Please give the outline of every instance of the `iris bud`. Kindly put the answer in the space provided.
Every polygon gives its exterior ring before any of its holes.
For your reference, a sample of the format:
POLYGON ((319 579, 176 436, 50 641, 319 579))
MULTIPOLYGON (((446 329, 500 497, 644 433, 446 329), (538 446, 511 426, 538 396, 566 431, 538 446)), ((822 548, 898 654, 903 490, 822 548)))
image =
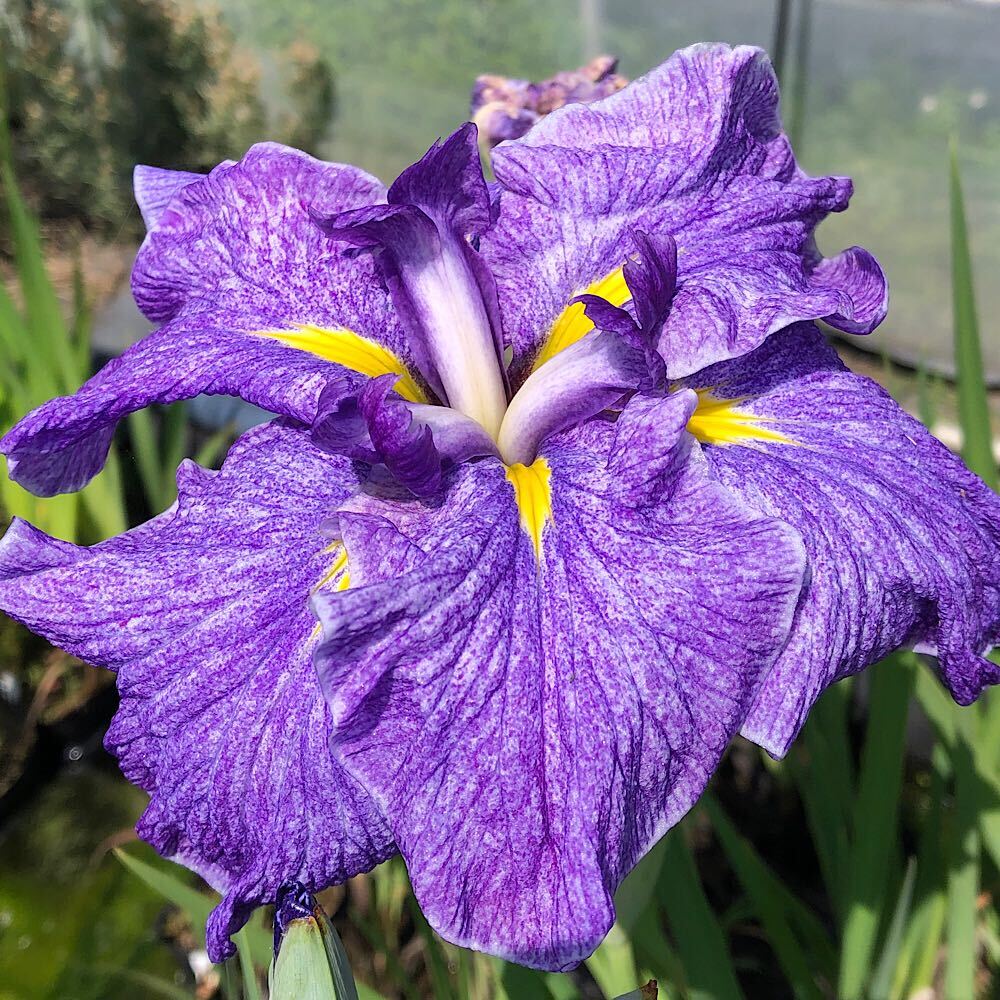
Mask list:
POLYGON ((358 1000, 358 994, 343 946, 328 917, 312 895, 300 882, 290 882, 282 886, 278 893, 274 925, 275 946, 274 957, 269 973, 269 991, 271 1000, 358 1000))

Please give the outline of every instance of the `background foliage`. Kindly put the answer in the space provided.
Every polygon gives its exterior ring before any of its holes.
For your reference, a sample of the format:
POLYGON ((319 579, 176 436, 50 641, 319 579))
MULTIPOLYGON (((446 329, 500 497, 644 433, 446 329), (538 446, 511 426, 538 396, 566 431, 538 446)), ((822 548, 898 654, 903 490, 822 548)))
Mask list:
POLYGON ((79 220, 83 224, 119 232, 124 220, 131 220, 134 231, 140 225, 131 201, 130 176, 136 162, 204 172, 226 158, 237 158, 253 143, 267 137, 314 151, 329 128, 335 110, 332 68, 315 47, 301 40, 289 42, 270 65, 236 44, 232 31, 218 13, 167 0, 95 0, 81 8, 65 0, 9 0, 0 14, 0 45, 3 49, 8 90, 8 124, 13 138, 16 166, 32 201, 46 218, 79 220), (278 84, 285 100, 266 106, 261 93, 266 78, 269 89, 278 84))

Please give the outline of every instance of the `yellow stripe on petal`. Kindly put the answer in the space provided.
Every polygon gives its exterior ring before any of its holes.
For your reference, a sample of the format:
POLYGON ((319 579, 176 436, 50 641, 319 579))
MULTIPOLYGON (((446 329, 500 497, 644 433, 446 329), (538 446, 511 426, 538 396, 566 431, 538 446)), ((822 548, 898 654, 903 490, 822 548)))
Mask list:
MULTIPOLYGON (((348 558, 346 550, 342 542, 334 542, 323 550, 324 554, 335 554, 334 560, 330 567, 311 588, 314 593, 324 588, 332 582, 334 591, 342 591, 348 589, 350 585, 350 575, 348 569, 348 558)), ((311 642, 317 640, 322 632, 322 625, 317 623, 310 637, 311 642)))
POLYGON ((714 396, 711 389, 697 389, 698 404, 689 421, 687 428, 700 442, 713 445, 726 444, 742 444, 761 441, 794 444, 793 440, 777 431, 768 429, 765 425, 773 422, 770 418, 762 417, 739 410, 739 405, 746 402, 749 397, 730 399, 714 396))
POLYGON ((538 559, 542 558, 542 537, 545 524, 552 520, 551 493, 551 470, 544 458, 537 458, 530 467, 519 463, 506 467, 506 478, 512 484, 522 527, 531 539, 538 559))
MULTIPOLYGON (((583 304, 576 302, 567 306, 555 321, 533 365, 534 371, 557 354, 579 340, 594 328, 593 323, 586 317, 583 304)), ((619 308, 631 299, 631 294, 623 274, 623 269, 619 267, 601 279, 591 284, 581 294, 597 295, 619 308)))
POLYGON ((401 361, 395 354, 376 342, 346 329, 320 327, 312 324, 293 324, 293 329, 258 331, 257 335, 267 337, 289 346, 312 354, 366 376, 372 377, 397 373, 400 377, 394 388, 405 399, 418 403, 427 402, 426 396, 401 361))
POLYGON ((336 551, 336 557, 328 570, 313 587, 314 592, 319 590, 338 577, 335 588, 337 590, 345 590, 349 585, 349 574, 347 570, 348 559, 346 549, 343 544, 338 542, 324 550, 324 552, 336 551))

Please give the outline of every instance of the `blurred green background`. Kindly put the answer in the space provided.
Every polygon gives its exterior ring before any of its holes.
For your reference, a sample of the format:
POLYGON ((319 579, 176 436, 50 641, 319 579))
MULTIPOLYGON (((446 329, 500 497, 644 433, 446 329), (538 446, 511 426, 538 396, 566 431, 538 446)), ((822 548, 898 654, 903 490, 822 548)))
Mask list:
MULTIPOLYGON (((818 241, 827 254, 856 243, 873 250, 888 272, 893 299, 889 319, 870 341, 838 345, 851 366, 875 377, 996 486, 993 437, 1000 379, 1000 4, 927 0, 615 0, 225 0, 217 5, 164 0, 3 0, 0 15, 5 121, 0 159, 0 430, 49 396, 73 391, 98 364, 148 329, 128 297, 126 277, 143 229, 129 189, 134 162, 202 171, 266 137, 364 167, 387 181, 468 116, 469 88, 481 72, 540 79, 609 51, 633 79, 693 40, 747 42, 768 47, 782 79, 784 119, 806 170, 852 175, 857 191, 850 211, 823 224, 818 241)), ((573 975, 541 976, 442 944, 419 914, 398 861, 324 895, 367 996, 559 999, 614 997, 655 976, 662 997, 956 998, 999 995, 1000 702, 956 710, 920 658, 904 654, 826 695, 789 757, 779 763, 737 740, 702 804, 658 846, 620 892, 619 923, 594 958, 573 975)), ((232 967, 212 968, 203 952, 204 895, 196 879, 156 859, 130 832, 144 802, 101 749, 102 732, 115 708, 113 679, 51 649, 0 616, 0 1000, 159 997, 258 997, 265 994, 268 913, 257 916, 232 967)), ((39 502, 0 477, 0 522, 17 513, 62 537, 89 543, 143 521, 173 500, 173 470, 184 455, 217 465, 232 434, 261 416, 246 408, 202 400, 132 417, 119 433, 108 469, 80 495, 39 502)))

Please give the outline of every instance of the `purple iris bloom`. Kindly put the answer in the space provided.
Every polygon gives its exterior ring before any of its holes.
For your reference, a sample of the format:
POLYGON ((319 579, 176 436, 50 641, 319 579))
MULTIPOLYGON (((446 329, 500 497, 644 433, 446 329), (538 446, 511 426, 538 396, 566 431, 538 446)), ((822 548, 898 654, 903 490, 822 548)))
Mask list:
POLYGON ((0 546, 0 607, 61 647, 117 672, 122 704, 106 739, 128 776, 152 795, 138 831, 160 851, 191 866, 224 894, 208 928, 211 956, 231 954, 230 935, 289 878, 318 890, 402 852, 424 913, 445 939, 541 968, 568 969, 592 951, 614 920, 612 893, 639 859, 695 802, 736 732, 783 754, 823 688, 905 645, 936 650, 943 680, 963 704, 999 675, 984 655, 1000 629, 1000 501, 875 384, 845 369, 811 321, 864 335, 885 315, 885 279, 871 255, 856 247, 823 259, 812 237, 817 223, 848 205, 850 181, 801 172, 778 122, 778 87, 759 50, 696 45, 605 101, 564 107, 493 153, 497 185, 483 182, 472 124, 434 147, 387 190, 361 171, 267 143, 201 177, 139 167, 135 187, 149 230, 132 274, 136 300, 161 327, 81 387, 31 413, 1 442, 15 480, 43 495, 79 488, 101 467, 117 420, 132 410, 205 392, 235 394, 280 415, 241 436, 218 473, 182 464, 177 505, 137 529, 87 549, 56 540, 16 520, 0 546))
POLYGON ((543 117, 568 103, 590 103, 611 95, 627 85, 628 80, 616 72, 617 58, 601 54, 576 70, 562 71, 543 81, 537 82, 488 74, 477 78, 471 95, 470 116, 478 127, 480 140, 491 147, 504 140, 518 138, 543 117))

